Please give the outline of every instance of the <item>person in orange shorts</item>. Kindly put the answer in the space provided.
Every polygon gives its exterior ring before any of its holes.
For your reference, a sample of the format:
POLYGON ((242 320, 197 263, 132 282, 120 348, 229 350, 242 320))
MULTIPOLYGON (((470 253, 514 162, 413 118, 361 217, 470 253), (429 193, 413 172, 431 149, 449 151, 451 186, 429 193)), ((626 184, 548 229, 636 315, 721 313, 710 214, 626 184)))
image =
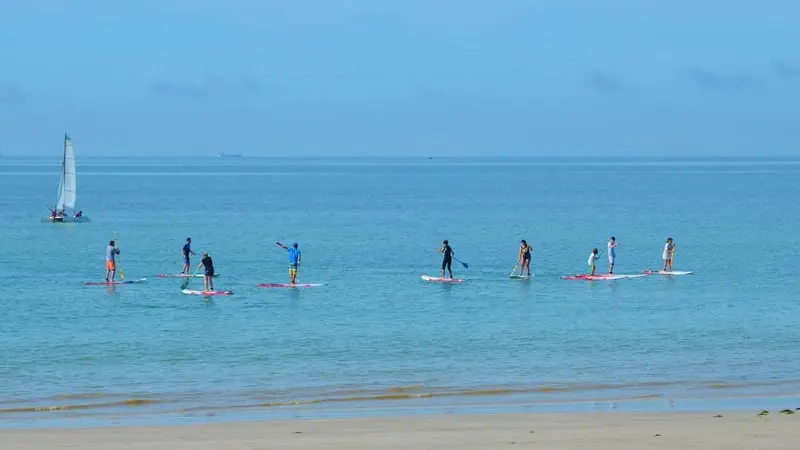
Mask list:
POLYGON ((105 282, 114 282, 114 278, 116 273, 116 265, 115 256, 120 254, 120 250, 115 246, 115 242, 111 240, 107 248, 106 253, 106 271, 105 282))

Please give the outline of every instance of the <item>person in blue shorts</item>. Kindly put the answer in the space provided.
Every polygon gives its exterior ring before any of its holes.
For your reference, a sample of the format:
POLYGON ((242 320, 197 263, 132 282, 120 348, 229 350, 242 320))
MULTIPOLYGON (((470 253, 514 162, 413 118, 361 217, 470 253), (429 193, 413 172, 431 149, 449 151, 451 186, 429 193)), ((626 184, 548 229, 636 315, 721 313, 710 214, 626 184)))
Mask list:
POLYGON ((613 274, 616 259, 616 255, 615 250, 619 245, 614 236, 611 237, 607 245, 608 250, 607 254, 609 263, 609 274, 613 274))
POLYGON ((277 245, 288 251, 288 256, 290 279, 290 284, 296 284, 297 271, 302 259, 302 255, 298 248, 298 243, 293 243, 292 247, 288 247, 283 244, 279 242, 276 242, 276 246, 277 245))
POLYGON ((184 264, 182 274, 190 274, 190 266, 191 262, 189 257, 196 254, 191 250, 191 242, 192 242, 191 238, 187 238, 185 244, 182 249, 182 253, 183 259, 184 264))

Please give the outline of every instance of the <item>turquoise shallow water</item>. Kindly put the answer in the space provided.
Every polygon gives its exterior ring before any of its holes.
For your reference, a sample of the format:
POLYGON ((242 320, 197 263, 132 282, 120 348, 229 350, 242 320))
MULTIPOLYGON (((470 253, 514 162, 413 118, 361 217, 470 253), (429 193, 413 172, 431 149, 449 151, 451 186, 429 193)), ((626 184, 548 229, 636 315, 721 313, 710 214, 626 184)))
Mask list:
POLYGON ((0 158, 0 273, 0 381, 0 426, 202 421, 266 417, 311 417, 483 409, 653 407, 764 404, 766 397, 788 398, 800 393, 798 268, 800 160, 580 160, 558 159, 482 160, 100 159, 82 158, 78 146, 78 203, 93 222, 55 225, 39 221, 55 198, 60 160, 0 158), (673 236, 678 246, 675 270, 694 270, 696 275, 670 278, 655 277, 596 283, 558 279, 584 270, 591 247, 603 248, 612 233, 619 241, 617 273, 635 273, 659 268, 664 238, 673 236), (181 280, 154 278, 156 273, 180 271, 179 250, 187 235, 193 238, 195 251, 209 250, 220 273, 216 286, 236 293, 208 301, 180 293, 181 280), (104 248, 116 230, 127 278, 149 277, 146 283, 109 288, 82 286, 85 281, 100 281, 104 272, 104 248), (255 283, 287 281, 286 254, 273 243, 299 241, 305 262, 299 280, 327 286, 303 290, 257 289, 255 283), (437 275, 440 259, 434 249, 445 237, 470 268, 455 271, 469 281, 459 286, 422 283, 420 274, 437 275), (508 281, 521 237, 534 244, 533 281, 508 281))

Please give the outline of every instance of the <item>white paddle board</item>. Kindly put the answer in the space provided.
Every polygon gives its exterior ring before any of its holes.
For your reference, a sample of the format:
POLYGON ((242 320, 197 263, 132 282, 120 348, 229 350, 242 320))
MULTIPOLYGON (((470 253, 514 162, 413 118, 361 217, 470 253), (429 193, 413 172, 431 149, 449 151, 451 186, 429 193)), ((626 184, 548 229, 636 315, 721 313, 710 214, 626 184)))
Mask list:
POLYGON ((691 271, 645 271, 644 273, 647 275, 666 275, 664 276, 690 275, 694 273, 691 271))
POLYGON ((462 283, 466 280, 462 279, 454 278, 449 278, 433 277, 426 275, 422 275, 421 278, 422 280, 430 282, 451 283, 462 283))
POLYGON ((228 296, 234 293, 231 291, 208 291, 198 290, 182 289, 182 293, 189 295, 215 296, 228 296))

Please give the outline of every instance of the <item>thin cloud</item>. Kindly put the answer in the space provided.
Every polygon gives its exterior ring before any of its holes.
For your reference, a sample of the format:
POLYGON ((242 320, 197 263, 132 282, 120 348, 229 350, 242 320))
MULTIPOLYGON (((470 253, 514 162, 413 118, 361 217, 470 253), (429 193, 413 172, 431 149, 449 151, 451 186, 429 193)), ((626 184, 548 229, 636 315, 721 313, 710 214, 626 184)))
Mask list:
POLYGON ((800 66, 794 65, 784 61, 777 60, 772 62, 772 66, 775 73, 778 77, 783 78, 793 79, 800 78, 800 66))
POLYGON ((691 82, 700 88, 709 89, 744 89, 751 88, 755 83, 754 78, 749 75, 740 73, 734 74, 724 74, 701 68, 688 68, 682 71, 683 75, 691 82))
POLYGON ((589 87, 597 91, 605 93, 616 93, 624 89, 624 84, 619 79, 619 78, 605 72, 594 70, 585 75, 585 81, 589 87))
POLYGON ((13 84, 8 83, 0 82, 0 103, 7 104, 17 104, 22 102, 26 100, 27 94, 20 88, 13 84))
POLYGON ((220 77, 212 75, 206 75, 202 81, 194 83, 167 81, 156 81, 150 84, 150 91, 154 96, 164 98, 179 98, 200 100, 212 97, 220 97, 242 95, 251 95, 259 93, 261 90, 260 86, 253 78, 246 76, 242 76, 234 80, 230 80, 220 77))

